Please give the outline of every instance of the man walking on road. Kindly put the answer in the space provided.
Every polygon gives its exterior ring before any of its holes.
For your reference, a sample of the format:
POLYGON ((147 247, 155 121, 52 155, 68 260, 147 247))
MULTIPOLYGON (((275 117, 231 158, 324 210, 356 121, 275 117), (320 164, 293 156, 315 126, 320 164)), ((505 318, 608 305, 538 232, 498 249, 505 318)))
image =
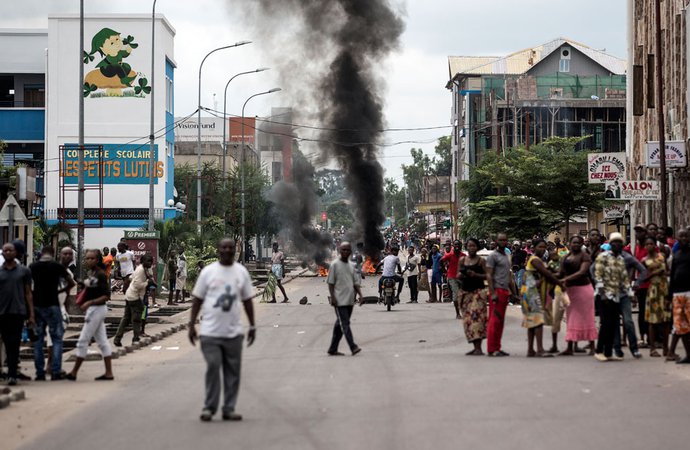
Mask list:
POLYGON ((506 254, 505 249, 508 241, 506 233, 498 233, 496 240, 497 247, 488 256, 486 260, 487 278, 490 299, 489 308, 489 317, 487 337, 487 350, 489 356, 509 356, 509 354, 501 349, 501 341, 505 320, 505 315, 511 295, 517 296, 516 289, 513 277, 510 271, 511 266, 510 259, 506 254))
POLYGON ((12 243, 5 243, 2 248, 4 261, 0 267, 0 333, 6 349, 8 367, 7 384, 13 386, 17 384, 19 354, 22 330, 25 319, 28 327, 33 327, 35 323, 31 287, 31 273, 29 269, 18 264, 16 260, 17 253, 15 247, 12 243))
MULTIPOLYGON (((407 274, 408 286, 410 290, 411 300, 407 303, 418 303, 418 279, 420 275, 419 267, 421 262, 421 257, 415 254, 415 247, 411 244, 408 248, 408 256, 405 271, 407 274)), ((427 276, 425 272, 423 276, 427 276)))
POLYGON ((36 380, 41 381, 46 380, 45 373, 44 348, 46 328, 48 328, 51 340, 51 380, 57 380, 62 379, 61 372, 64 327, 62 311, 60 307, 59 294, 66 292, 73 288, 76 284, 65 266, 55 261, 53 248, 48 246, 42 249, 40 260, 30 265, 31 275, 34 280, 33 295, 37 333, 37 339, 34 343, 34 359, 36 371, 36 380), (61 280, 65 280, 65 286, 60 286, 61 280))
POLYGON ((118 347, 122 346, 122 338, 127 327, 131 324, 133 329, 133 335, 132 343, 140 341, 144 304, 143 300, 149 281, 153 277, 149 272, 154 260, 150 254, 144 254, 140 260, 141 264, 136 268, 131 278, 130 285, 126 292, 126 303, 124 313, 113 341, 113 344, 118 347))
POLYGON ((458 301, 460 289, 460 282, 457 278, 458 266, 458 262, 460 258, 466 256, 461 250, 461 242, 458 240, 454 240, 452 250, 448 251, 441 259, 442 263, 445 264, 448 283, 452 294, 452 299, 456 314, 456 319, 461 319, 458 301))
POLYGON ((240 421, 243 417, 235 412, 240 380, 243 335, 240 313, 240 300, 243 305, 250 325, 247 338, 247 345, 252 346, 256 334, 252 298, 254 291, 249 273, 243 265, 235 264, 236 244, 234 240, 223 238, 217 245, 219 260, 203 268, 197 280, 192 293, 193 301, 188 333, 190 342, 194 345, 197 338, 195 324, 200 311, 202 311, 200 334, 201 349, 207 365, 205 379, 205 403, 200 417, 201 421, 210 421, 218 408, 221 393, 220 374, 222 369, 224 399, 222 409, 222 420, 240 421))
POLYGON ((332 356, 340 356, 345 355, 338 351, 338 345, 344 334, 353 356, 360 352, 361 348, 355 344, 350 327, 350 320, 357 294, 361 305, 362 295, 360 288, 360 280, 355 271, 354 265, 349 260, 352 250, 350 243, 345 241, 340 244, 340 258, 330 265, 327 281, 330 295, 330 304, 335 307, 336 321, 334 325, 332 339, 328 354, 332 356))
POLYGON ((603 362, 611 360, 620 360, 619 356, 613 357, 613 352, 615 328, 619 326, 619 314, 621 302, 628 301, 632 291, 623 253, 623 238, 621 234, 615 232, 610 235, 609 240, 611 250, 600 253, 595 262, 595 291, 601 302, 600 316, 601 320, 597 348, 596 359, 603 362))

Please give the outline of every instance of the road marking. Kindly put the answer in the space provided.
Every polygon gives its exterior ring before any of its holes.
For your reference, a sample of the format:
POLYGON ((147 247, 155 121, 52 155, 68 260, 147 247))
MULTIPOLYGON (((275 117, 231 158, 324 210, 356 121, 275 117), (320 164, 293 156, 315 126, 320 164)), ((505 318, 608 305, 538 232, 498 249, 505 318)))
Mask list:
POLYGON ((297 334, 305 334, 305 331, 298 331, 297 334))
POLYGON ((155 346, 151 347, 152 352, 153 351, 156 351, 161 350, 162 346, 155 346))
POLYGON ((179 350, 180 347, 176 346, 172 347, 166 347, 166 350, 179 350))

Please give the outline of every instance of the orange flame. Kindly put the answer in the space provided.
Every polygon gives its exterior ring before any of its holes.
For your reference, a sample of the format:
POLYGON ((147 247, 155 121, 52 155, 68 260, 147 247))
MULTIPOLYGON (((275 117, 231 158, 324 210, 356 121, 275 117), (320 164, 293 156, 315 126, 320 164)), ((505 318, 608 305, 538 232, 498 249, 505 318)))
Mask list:
POLYGON ((371 258, 369 257, 368 256, 362 266, 362 272, 366 274, 375 274, 376 270, 376 268, 371 258))
POLYGON ((318 272, 319 276, 326 277, 328 276, 328 269, 322 266, 319 266, 319 270, 318 272))

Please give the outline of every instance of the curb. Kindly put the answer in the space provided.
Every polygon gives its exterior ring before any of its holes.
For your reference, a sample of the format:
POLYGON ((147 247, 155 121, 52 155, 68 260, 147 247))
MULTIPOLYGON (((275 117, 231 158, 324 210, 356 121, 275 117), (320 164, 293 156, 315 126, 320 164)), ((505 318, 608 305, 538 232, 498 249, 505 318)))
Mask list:
MULTIPOLYGON (((187 323, 174 323, 170 324, 164 324, 168 327, 157 332, 149 338, 142 338, 142 340, 123 347, 115 347, 111 340, 112 352, 112 359, 118 359, 125 356, 129 353, 145 348, 158 341, 184 330, 188 327, 187 323)), ((76 360, 76 350, 73 350, 63 356, 64 362, 72 362, 76 360)), ((305 273, 309 269, 304 269, 298 273, 285 278, 283 283, 286 284, 305 273)), ((95 354, 87 354, 86 361, 102 360, 100 353, 95 354)), ((173 321, 177 320, 181 315, 189 313, 189 308, 168 317, 173 321)), ((263 295, 264 289, 257 288, 257 292, 251 299, 255 299, 263 295)))

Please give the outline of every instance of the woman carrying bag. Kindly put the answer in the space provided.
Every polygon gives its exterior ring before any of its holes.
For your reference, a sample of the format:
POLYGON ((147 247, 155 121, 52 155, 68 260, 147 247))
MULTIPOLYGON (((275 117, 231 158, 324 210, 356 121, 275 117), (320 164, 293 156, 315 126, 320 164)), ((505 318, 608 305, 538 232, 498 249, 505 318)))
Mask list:
POLYGON ((111 348, 108 340, 104 321, 107 314, 106 302, 110 299, 110 291, 103 261, 103 257, 99 250, 87 250, 84 260, 87 268, 87 275, 83 282, 78 283, 82 286, 82 290, 77 297, 77 305, 86 312, 83 326, 77 344, 77 359, 71 372, 67 374, 65 378, 72 381, 76 381, 78 372, 87 355, 88 347, 92 338, 94 338, 102 354, 106 373, 94 379, 98 381, 114 379, 112 368, 111 348))

